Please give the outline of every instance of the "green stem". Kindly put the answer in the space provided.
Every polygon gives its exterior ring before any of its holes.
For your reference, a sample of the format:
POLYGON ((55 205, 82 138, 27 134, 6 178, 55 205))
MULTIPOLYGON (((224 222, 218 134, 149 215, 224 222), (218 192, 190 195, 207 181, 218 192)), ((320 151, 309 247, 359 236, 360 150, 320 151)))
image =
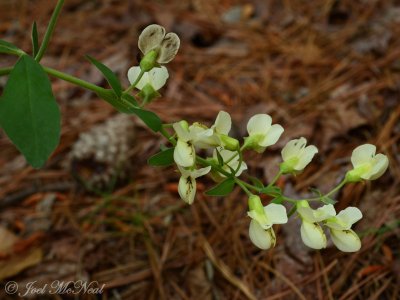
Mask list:
POLYGON ((239 180, 240 179, 235 178, 235 181, 242 189, 247 195, 248 196, 252 196, 253 194, 247 189, 246 185, 243 184, 243 181, 239 180))
POLYGON ((174 147, 176 144, 176 140, 167 132, 166 128, 168 128, 168 124, 163 124, 160 130, 160 132, 174 147))
POLYGON ((74 84, 86 89, 93 91, 97 93, 101 93, 105 91, 105 89, 96 85, 83 80, 73 76, 56 70, 51 68, 45 67, 43 67, 44 71, 48 74, 63 80, 74 84))
POLYGON ((134 83, 125 90, 124 93, 128 93, 129 92, 133 89, 135 88, 135 87, 139 82, 143 76, 145 72, 142 70, 141 70, 138 77, 137 78, 134 83))
POLYGON ((336 192, 340 189, 347 183, 347 179, 346 178, 342 180, 335 188, 325 195, 325 197, 328 197, 336 192))
MULTIPOLYGON (((74 84, 86 89, 93 91, 97 93, 101 93, 105 91, 106 89, 73 76, 56 70, 51 68, 45 67, 43 67, 44 71, 48 74, 55 77, 74 84)), ((1 69, 0 70, 0 76, 7 75, 13 70, 13 67, 9 67, 1 69)))
POLYGON ((267 189, 268 188, 274 185, 277 180, 279 179, 282 174, 282 171, 279 171, 269 184, 267 185, 267 189))
POLYGON ((55 28, 57 20, 64 2, 64 0, 58 0, 57 4, 54 10, 50 20, 49 24, 45 33, 43 41, 39 50, 35 58, 35 59, 39 63, 42 58, 49 44, 50 40, 55 28))
POLYGON ((11 71, 12 71, 13 67, 9 67, 5 68, 1 68, 0 71, 0 76, 8 75, 11 71))

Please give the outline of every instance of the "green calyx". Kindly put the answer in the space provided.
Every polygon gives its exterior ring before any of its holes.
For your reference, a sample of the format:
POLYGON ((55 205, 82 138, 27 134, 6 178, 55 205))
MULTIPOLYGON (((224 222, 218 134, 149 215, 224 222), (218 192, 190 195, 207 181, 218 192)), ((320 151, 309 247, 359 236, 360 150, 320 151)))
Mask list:
POLYGON ((152 50, 146 54, 142 59, 140 63, 140 67, 142 71, 147 72, 157 66, 157 62, 158 54, 159 54, 157 50, 152 50))
POLYGON ((368 172, 371 166, 369 165, 363 165, 359 167, 349 171, 346 173, 346 177, 345 178, 347 182, 351 182, 353 183, 358 182, 363 180, 362 175, 368 172))
POLYGON ((224 148, 231 151, 236 151, 238 148, 239 150, 239 142, 238 140, 223 134, 221 134, 219 135, 220 141, 221 141, 224 148))
POLYGON ((151 84, 146 84, 142 89, 139 94, 139 95, 143 100, 143 105, 147 104, 151 102, 156 98, 160 97, 161 95, 155 90, 151 84))
POLYGON ((258 214, 264 214, 264 208, 261 201, 260 197, 256 195, 251 195, 248 200, 249 210, 252 211, 253 211, 258 214))
POLYGON ((282 174, 286 174, 295 172, 295 170, 294 168, 298 162, 299 159, 297 157, 293 157, 288 160, 281 163, 280 166, 280 172, 281 170, 282 174))

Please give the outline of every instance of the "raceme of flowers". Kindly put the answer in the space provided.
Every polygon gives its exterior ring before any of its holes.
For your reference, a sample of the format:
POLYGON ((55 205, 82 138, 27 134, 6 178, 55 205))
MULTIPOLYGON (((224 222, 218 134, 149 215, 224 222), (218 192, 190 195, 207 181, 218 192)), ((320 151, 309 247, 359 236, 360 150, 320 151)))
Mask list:
MULTIPOLYGON (((293 215, 301 220, 299 232, 305 245, 313 249, 322 249, 327 247, 329 239, 327 233, 335 247, 344 252, 355 252, 361 248, 361 240, 351 226, 362 218, 362 212, 356 207, 348 207, 337 213, 333 205, 325 202, 329 197, 346 183, 377 179, 387 170, 389 162, 385 154, 376 154, 376 146, 369 144, 362 145, 354 149, 351 158, 353 168, 347 172, 342 182, 328 194, 312 199, 295 200, 283 196, 275 198, 271 203, 264 205, 258 193, 262 194, 263 190, 250 191, 243 182, 237 180, 248 168, 243 159, 244 151, 252 150, 261 154, 269 147, 277 143, 284 131, 281 125, 273 124, 271 116, 264 114, 256 114, 249 119, 247 125, 247 135, 241 144, 236 138, 229 136, 232 125, 231 115, 224 111, 220 111, 211 127, 198 122, 190 124, 184 120, 171 124, 174 135, 167 138, 174 140, 173 158, 181 175, 178 186, 178 194, 187 204, 192 204, 196 196, 196 179, 207 174, 217 183, 232 179, 248 194, 249 237, 253 244, 260 249, 268 249, 276 245, 276 235, 272 225, 287 223, 289 217, 293 215), (325 204, 317 208, 310 207, 310 200, 318 200, 325 204), (198 155, 200 149, 209 156, 203 158, 198 155), (292 205, 289 213, 284 203, 292 205)), ((128 72, 128 78, 132 86, 140 90, 143 96, 153 98, 158 96, 158 92, 165 84, 169 76, 167 68, 163 65, 171 61, 176 55, 180 45, 179 37, 174 33, 167 33, 163 27, 154 24, 145 28, 139 38, 138 46, 144 56, 138 66, 131 67, 128 72)), ((287 142, 281 152, 282 160, 275 180, 284 174, 296 175, 304 170, 318 152, 317 146, 307 144, 306 138, 301 137, 287 142)), ((266 188, 268 192, 275 187, 272 181, 266 188)))

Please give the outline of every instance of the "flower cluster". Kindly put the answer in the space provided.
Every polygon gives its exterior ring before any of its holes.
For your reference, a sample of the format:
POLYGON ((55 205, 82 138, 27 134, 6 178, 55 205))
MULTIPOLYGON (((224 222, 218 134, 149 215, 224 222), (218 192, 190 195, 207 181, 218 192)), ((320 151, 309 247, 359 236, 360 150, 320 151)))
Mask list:
MULTIPOLYGON (((329 232, 333 244, 340 250, 346 252, 358 251, 361 247, 361 240, 350 227, 363 217, 361 211, 355 207, 349 207, 337 213, 329 196, 348 183, 378 179, 388 168, 388 158, 382 154, 376 154, 376 146, 369 144, 359 146, 353 152, 351 158, 353 169, 347 172, 341 183, 328 193, 315 198, 297 200, 285 196, 275 183, 281 175, 290 174, 295 175, 303 171, 319 150, 313 145, 307 145, 307 139, 302 137, 288 141, 281 151, 282 161, 279 166, 279 172, 267 186, 254 177, 248 176, 254 184, 250 184, 239 178, 248 167, 243 158, 244 151, 253 150, 258 153, 262 153, 270 146, 275 145, 285 130, 281 125, 272 123, 272 117, 266 114, 257 114, 251 117, 247 124, 247 134, 242 143, 229 135, 232 125, 231 115, 221 110, 210 127, 196 121, 190 125, 185 119, 165 126, 161 132, 173 146, 169 152, 159 153, 164 161, 169 154, 171 162, 175 162, 181 175, 178 186, 179 195, 187 204, 193 204, 196 194, 196 179, 209 173, 217 185, 209 191, 209 195, 227 195, 237 184, 248 195, 249 236, 254 245, 261 249, 268 249, 275 246, 276 238, 273 224, 287 224, 289 216, 294 215, 301 219, 300 235, 305 245, 314 249, 321 249, 327 247, 327 237, 325 232, 329 232), (274 198, 268 205, 264 206, 261 199, 262 193, 274 198), (311 201, 318 201, 325 204, 315 209, 309 206, 311 201), (200 150, 207 154, 205 158, 198 155, 200 150), (286 210, 287 205, 292 205, 288 214, 286 210), (172 136, 166 129, 173 130, 172 136)), ((140 34, 138 46, 144 56, 139 65, 129 69, 128 76, 132 88, 140 90, 139 96, 147 103, 159 95, 157 91, 164 86, 169 76, 167 69, 163 64, 170 62, 175 56, 179 48, 180 42, 176 33, 166 33, 164 28, 158 25, 150 25, 140 34)))
MULTIPOLYGON (((252 149, 261 154, 267 147, 275 144, 285 130, 278 124, 272 125, 272 120, 270 116, 265 114, 257 114, 250 119, 247 125, 248 136, 244 138, 244 142, 241 148, 239 141, 228 135, 231 128, 231 118, 228 113, 221 111, 218 115, 214 124, 210 127, 198 123, 188 124, 185 120, 173 124, 177 139, 176 146, 174 150, 174 159, 182 175, 179 184, 179 194, 184 201, 190 204, 194 201, 196 190, 196 178, 206 174, 211 171, 214 181, 220 181, 229 176, 238 178, 247 167, 242 158, 242 152, 246 149, 252 149), (197 149, 209 149, 213 147, 213 155, 205 161, 214 161, 208 167, 197 169, 197 149), (216 171, 213 167, 213 163, 219 166, 216 171)), ((325 205, 317 209, 312 209, 307 200, 297 200, 292 202, 299 218, 303 221, 300 230, 301 237, 305 245, 314 249, 321 249, 327 247, 327 240, 323 227, 328 229, 332 240, 338 249, 344 252, 351 252, 358 251, 361 246, 361 241, 355 232, 351 229, 352 225, 362 218, 362 212, 357 207, 349 207, 337 214, 332 204, 325 205)), ((262 249, 267 249, 274 246, 276 242, 276 236, 272 226, 276 224, 284 224, 288 221, 288 217, 285 205, 274 203, 263 206, 259 196, 249 193, 249 208, 248 215, 251 219, 249 230, 250 239, 256 246, 262 249)), ((376 179, 384 173, 388 166, 388 158, 382 154, 375 155, 375 146, 367 144, 355 149, 351 158, 354 168, 347 173, 345 179, 342 183, 376 179)), ((307 145, 307 140, 303 137, 288 142, 281 151, 282 161, 279 174, 298 174, 309 164, 319 150, 313 145, 307 145)))

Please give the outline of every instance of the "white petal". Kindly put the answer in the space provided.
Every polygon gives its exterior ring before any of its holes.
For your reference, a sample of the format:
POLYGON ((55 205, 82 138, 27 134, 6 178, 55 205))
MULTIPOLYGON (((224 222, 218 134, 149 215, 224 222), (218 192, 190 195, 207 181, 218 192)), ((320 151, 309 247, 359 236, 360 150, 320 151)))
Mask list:
MULTIPOLYGON (((243 171, 247 170, 247 168, 248 168, 246 163, 244 162, 242 162, 240 168, 239 166, 239 170, 236 173, 236 175, 237 177, 241 175, 243 171)), ((234 168, 235 171, 237 167, 236 165, 236 168, 234 168)))
POLYGON ((337 216, 337 218, 341 220, 341 221, 349 226, 348 230, 351 226, 362 218, 362 213, 358 208, 354 207, 347 207, 347 208, 341 211, 337 216))
POLYGON ((359 238, 356 233, 352 230, 337 230, 331 229, 330 231, 332 240, 336 247, 340 250, 344 252, 355 252, 361 249, 361 242, 359 238))
POLYGON ((305 245, 313 249, 319 249, 326 248, 327 240, 325 235, 321 227, 321 226, 316 223, 312 223, 304 221, 303 220, 301 227, 301 237, 305 245))
POLYGON ((266 135, 270 128, 272 123, 272 119, 269 115, 265 114, 257 114, 250 118, 247 125, 247 130, 249 134, 250 135, 261 134, 266 135))
POLYGON ((139 36, 138 45, 139 48, 143 54, 147 54, 150 51, 160 46, 165 36, 165 30, 162 26, 155 24, 153 24, 146 27, 139 36))
POLYGON ((359 146, 353 150, 351 158, 351 162, 352 162, 354 168, 355 168, 363 164, 370 162, 373 157, 374 157, 376 150, 376 146, 375 146, 371 144, 365 144, 359 146))
POLYGON ((192 174, 191 176, 195 178, 197 178, 201 176, 205 175, 210 172, 211 168, 211 166, 209 166, 207 167, 195 170, 190 174, 192 174))
POLYGON ((188 177, 181 176, 179 181, 178 188, 178 192, 180 196, 186 203, 191 204, 193 203, 196 191, 196 180, 190 176, 188 177))
MULTIPOLYGON (((374 158, 372 164, 373 162, 373 167, 370 172, 369 180, 374 180, 378 178, 384 174, 387 169, 389 164, 389 161, 386 155, 381 154, 377 154, 374 158)), ((362 178, 364 178, 363 175, 362 178)))
POLYGON ((264 210, 267 217, 269 221, 273 224, 283 224, 287 223, 288 219, 287 216, 286 209, 283 205, 272 203, 264 207, 264 210))
POLYGON ((228 135, 229 131, 231 130, 231 126, 232 124, 230 114, 224 111, 220 111, 216 119, 214 126, 217 133, 222 134, 228 135))
POLYGON ((272 228, 265 230, 259 225, 257 221, 253 220, 251 220, 249 228, 249 236, 254 245, 261 249, 265 250, 270 248, 274 246, 276 241, 275 233, 274 232, 272 228))
POLYGON ((311 146, 307 146, 299 157, 299 161, 298 162, 294 168, 295 170, 300 171, 304 169, 311 161, 316 153, 318 153, 318 150, 316 146, 310 145, 311 146))
MULTIPOLYGON (((128 79, 130 83, 131 84, 133 84, 135 82, 139 75, 141 71, 140 67, 136 66, 135 67, 131 67, 128 71, 128 79)), ((140 81, 137 83, 135 87, 140 90, 147 84, 151 82, 150 81, 148 72, 145 72, 142 77, 140 81)))
POLYGON ((174 161, 179 165, 185 167, 190 167, 194 165, 195 161, 195 152, 194 148, 191 144, 190 142, 186 142, 179 139, 178 138, 177 145, 175 146, 174 153, 174 161))
POLYGON ((298 206, 297 211, 305 221, 312 223, 319 222, 323 221, 336 215, 335 209, 334 209, 333 205, 329 204, 330 205, 325 205, 315 210, 309 207, 299 207, 298 206))
POLYGON ((271 126, 263 140, 262 139, 259 143, 260 146, 265 147, 273 145, 277 142, 284 130, 282 126, 278 124, 275 124, 271 126))
POLYGON ((191 176, 191 170, 183 167, 179 165, 177 165, 178 168, 183 177, 187 177, 191 176))
POLYGON ((284 162, 294 157, 297 157, 301 148, 302 143, 306 144, 306 140, 304 138, 299 138, 301 139, 294 139, 289 141, 284 147, 281 152, 281 154, 284 162), (303 139, 305 140, 305 142, 302 140, 303 139))
POLYGON ((148 73, 150 83, 154 89, 155 90, 157 91, 158 90, 164 86, 169 76, 168 71, 166 67, 163 66, 159 68, 154 68, 150 71, 148 73))
POLYGON ((157 60, 158 63, 163 64, 170 62, 176 55, 179 49, 180 45, 180 40, 176 33, 167 33, 161 43, 160 52, 158 57, 157 60))
POLYGON ((189 131, 184 128, 180 122, 177 122, 173 124, 173 128, 177 135, 180 140, 185 141, 189 141, 191 137, 189 131))

